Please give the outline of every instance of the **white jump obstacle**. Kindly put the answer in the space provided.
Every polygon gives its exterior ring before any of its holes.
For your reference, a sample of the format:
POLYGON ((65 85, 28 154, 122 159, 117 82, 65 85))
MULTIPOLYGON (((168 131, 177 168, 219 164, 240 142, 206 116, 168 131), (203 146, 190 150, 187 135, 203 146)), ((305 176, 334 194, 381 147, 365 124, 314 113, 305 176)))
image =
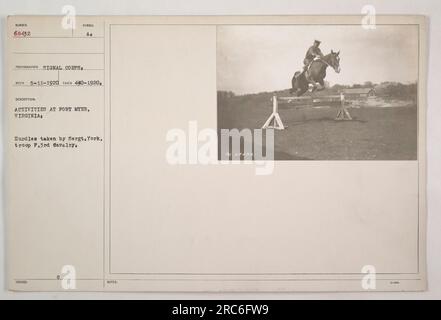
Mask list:
POLYGON ((275 94, 272 98, 273 108, 273 112, 263 126, 262 129, 272 129, 283 130, 287 127, 283 123, 279 114, 278 109, 278 100, 285 103, 299 102, 301 103, 305 100, 305 104, 297 108, 313 107, 315 103, 324 103, 328 102, 334 104, 339 102, 339 106, 335 120, 341 121, 342 120, 352 120, 351 116, 345 105, 345 98, 343 94, 339 95, 335 95, 318 97, 304 96, 306 97, 277 97, 275 94), (310 102, 310 104, 306 104, 306 101, 310 102))

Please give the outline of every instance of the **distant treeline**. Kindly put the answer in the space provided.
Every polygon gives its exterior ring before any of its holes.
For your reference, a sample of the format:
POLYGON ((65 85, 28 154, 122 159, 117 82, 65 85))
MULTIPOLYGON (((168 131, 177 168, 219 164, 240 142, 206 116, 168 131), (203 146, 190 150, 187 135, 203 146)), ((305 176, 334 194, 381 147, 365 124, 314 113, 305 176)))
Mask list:
POLYGON ((329 92, 337 93, 343 89, 358 88, 374 88, 376 96, 403 99, 416 98, 417 94, 417 83, 413 83, 405 84, 397 82, 383 82, 379 84, 376 84, 368 81, 363 84, 355 84, 351 86, 347 85, 341 85, 337 84, 329 88, 329 92))
MULTIPOLYGON (((405 84, 397 82, 383 82, 378 84, 368 81, 362 84, 344 85, 336 84, 332 86, 326 88, 322 93, 327 94, 337 94, 344 89, 359 88, 373 88, 376 96, 398 99, 416 99, 417 95, 417 82, 413 83, 405 84)), ((245 94, 237 95, 231 91, 217 91, 218 100, 224 100, 235 97, 246 96, 250 96, 266 94, 289 95, 289 88, 284 90, 275 91, 269 92, 263 92, 251 94, 245 94)))
POLYGON ((234 92, 230 91, 217 91, 217 98, 220 99, 225 99, 230 98, 235 96, 234 92))

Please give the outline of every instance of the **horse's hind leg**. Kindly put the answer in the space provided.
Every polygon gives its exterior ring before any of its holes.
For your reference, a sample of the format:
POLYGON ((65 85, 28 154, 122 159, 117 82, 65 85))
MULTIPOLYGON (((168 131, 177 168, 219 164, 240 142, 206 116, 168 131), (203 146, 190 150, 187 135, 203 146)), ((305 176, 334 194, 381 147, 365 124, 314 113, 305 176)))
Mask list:
POLYGON ((296 72, 293 77, 291 81, 291 89, 289 91, 292 95, 295 91, 296 93, 297 88, 296 90, 296 83, 297 81, 296 76, 297 72, 296 72))
POLYGON ((295 93, 296 96, 299 97, 303 95, 308 89, 307 88, 303 88, 302 90, 302 88, 298 88, 296 92, 295 93))
POLYGON ((325 88, 325 84, 323 79, 321 79, 317 82, 320 84, 320 87, 317 88, 318 91, 324 90, 325 88))
POLYGON ((307 77, 307 90, 310 92, 314 92, 317 88, 316 81, 310 78, 308 79, 307 77))

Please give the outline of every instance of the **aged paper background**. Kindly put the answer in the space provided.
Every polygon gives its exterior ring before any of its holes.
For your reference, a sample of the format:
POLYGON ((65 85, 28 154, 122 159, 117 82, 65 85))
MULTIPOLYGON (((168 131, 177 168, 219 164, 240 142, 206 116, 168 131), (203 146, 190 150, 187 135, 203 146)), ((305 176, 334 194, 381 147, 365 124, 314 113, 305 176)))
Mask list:
MULTIPOLYGON (((90 132, 104 135, 103 147, 88 145, 78 152, 29 152, 24 155, 9 147, 7 161, 9 250, 8 259, 10 288, 16 290, 60 290, 56 277, 62 265, 71 264, 77 267, 78 290, 277 291, 360 291, 361 268, 367 264, 376 266, 378 274, 378 290, 423 290, 425 286, 425 95, 419 95, 419 161, 372 161, 277 162, 272 176, 255 176, 253 166, 169 166, 165 161, 165 134, 171 128, 187 128, 189 120, 197 120, 200 127, 216 127, 216 24, 267 23, 359 23, 359 17, 186 17, 164 18, 107 17, 85 19, 104 23, 102 45, 104 49, 104 94, 95 113, 73 123, 57 120, 37 129, 41 135, 68 132, 90 132), (17 283, 17 279, 28 279, 27 286, 17 283)), ((377 17, 379 23, 420 23, 421 74, 425 74, 425 25, 422 17, 377 17)), ((33 134, 33 125, 15 125, 10 112, 7 116, 9 127, 8 136, 33 134)), ((30 40, 26 45, 10 42, 8 61, 16 59, 11 53, 16 50, 39 49, 45 42, 30 40)), ((91 94, 85 90, 71 97, 52 95, 55 104, 66 99, 90 101, 91 94)), ((8 88, 9 103, 18 89, 8 88)), ((420 92, 425 90, 425 78, 420 77, 420 92)), ((59 44, 50 49, 61 50, 67 48, 59 44)), ((31 17, 35 23, 48 19, 31 17)), ((72 46, 73 50, 81 50, 81 46, 72 46)))

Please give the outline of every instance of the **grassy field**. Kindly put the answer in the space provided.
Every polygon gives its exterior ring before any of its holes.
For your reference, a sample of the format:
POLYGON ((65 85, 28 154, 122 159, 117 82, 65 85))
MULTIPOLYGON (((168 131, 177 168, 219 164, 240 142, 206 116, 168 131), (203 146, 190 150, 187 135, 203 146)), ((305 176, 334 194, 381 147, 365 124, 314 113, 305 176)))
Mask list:
MULTIPOLYGON (((275 160, 417 160, 417 109, 416 105, 383 108, 373 107, 347 108, 354 119, 353 121, 335 121, 337 108, 308 108, 296 109, 280 105, 279 112, 283 122, 287 129, 275 132, 275 160)), ((255 95, 231 97, 218 102, 218 127, 226 129, 242 128, 259 129, 271 113, 271 93, 263 93, 255 95)))

